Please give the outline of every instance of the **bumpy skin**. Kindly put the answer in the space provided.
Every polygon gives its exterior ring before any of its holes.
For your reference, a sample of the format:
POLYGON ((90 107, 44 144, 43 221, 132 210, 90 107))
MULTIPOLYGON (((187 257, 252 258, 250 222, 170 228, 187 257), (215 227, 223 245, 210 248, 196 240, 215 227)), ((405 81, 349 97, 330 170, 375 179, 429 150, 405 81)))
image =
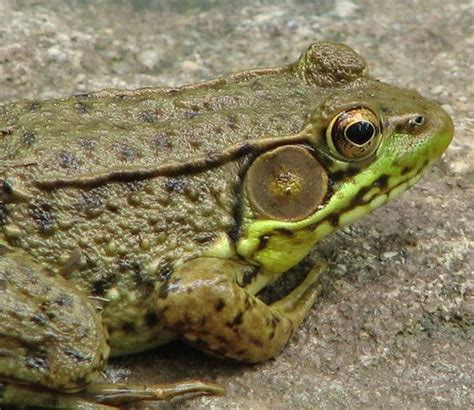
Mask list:
MULTIPOLYGON (((445 149, 453 136, 453 125, 445 111, 413 91, 398 89, 370 78, 364 59, 344 45, 323 42, 312 44, 295 64, 273 69, 248 71, 200 84, 174 89, 109 90, 58 100, 16 102, 0 108, 0 241, 5 252, 0 255, 0 306, 7 306, 0 323, 0 377, 64 391, 84 388, 108 355, 106 333, 113 355, 138 351, 180 337, 213 354, 253 362, 267 359, 279 352, 306 314, 316 296, 318 268, 310 267, 303 259, 318 240, 367 213, 409 187, 445 149), (326 183, 321 204, 309 204, 312 213, 304 218, 272 219, 252 207, 252 192, 245 188, 246 171, 256 157, 275 148, 297 145, 309 151, 326 183), (368 107, 381 119, 380 143, 376 150, 362 160, 347 159, 328 142, 325 129, 339 112, 358 106, 368 107), (70 310, 53 307, 52 317, 42 307, 45 303, 54 306, 60 296, 70 296, 70 310), (54 334, 55 343, 47 344, 50 326, 70 329, 54 334), (51 370, 61 365, 71 378, 55 377, 51 370), (25 318, 17 321, 14 305, 24 308, 25 318), (41 364, 44 377, 38 377, 30 363, 41 364), (87 356, 87 362, 77 371, 78 357, 87 356), (24 339, 24 334, 36 334, 34 343, 24 339), (30 292, 24 291, 27 278, 31 276, 30 292), (77 327, 78 317, 90 317, 77 327), (67 354, 66 346, 81 354, 67 354), (40 314, 45 323, 34 319, 40 314)), ((299 190, 301 181, 293 177, 291 189, 299 190)))

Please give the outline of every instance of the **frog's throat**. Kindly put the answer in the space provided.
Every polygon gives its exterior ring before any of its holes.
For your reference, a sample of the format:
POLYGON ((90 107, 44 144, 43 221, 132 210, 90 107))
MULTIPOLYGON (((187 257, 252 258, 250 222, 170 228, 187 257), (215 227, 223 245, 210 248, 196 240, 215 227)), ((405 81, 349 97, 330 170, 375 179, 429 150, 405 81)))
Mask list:
POLYGON ((153 167, 142 168, 138 167, 132 167, 124 169, 113 169, 102 172, 87 174, 76 175, 71 177, 49 178, 38 179, 33 182, 38 189, 51 190, 65 187, 90 188, 114 182, 124 182, 142 180, 165 176, 173 176, 203 172, 207 170, 212 169, 239 158, 251 154, 257 154, 283 145, 300 144, 310 141, 312 137, 312 125, 309 124, 299 132, 288 136, 279 138, 271 137, 247 141, 233 145, 228 148, 217 153, 213 152, 203 156, 195 157, 187 161, 179 162, 172 161, 153 167))
POLYGON ((327 203, 308 218, 297 222, 292 222, 268 220, 257 220, 246 227, 245 231, 237 245, 237 253, 249 261, 260 265, 272 273, 279 274, 294 266, 307 255, 315 244, 329 234, 353 222, 401 194, 418 181, 422 175, 424 170, 430 167, 440 154, 427 150, 417 154, 417 159, 410 168, 397 166, 394 158, 381 157, 365 170, 340 185, 327 203))

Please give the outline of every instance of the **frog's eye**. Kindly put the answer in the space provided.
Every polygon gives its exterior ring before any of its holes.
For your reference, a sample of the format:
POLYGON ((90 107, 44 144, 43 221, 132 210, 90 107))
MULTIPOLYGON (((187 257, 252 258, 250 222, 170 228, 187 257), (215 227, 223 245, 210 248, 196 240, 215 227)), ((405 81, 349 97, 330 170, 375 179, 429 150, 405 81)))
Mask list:
POLYGON ((326 131, 326 136, 328 145, 347 160, 357 160, 366 158, 373 153, 378 146, 380 141, 381 131, 380 122, 376 114, 371 110, 364 107, 357 107, 341 112, 331 121, 326 131))

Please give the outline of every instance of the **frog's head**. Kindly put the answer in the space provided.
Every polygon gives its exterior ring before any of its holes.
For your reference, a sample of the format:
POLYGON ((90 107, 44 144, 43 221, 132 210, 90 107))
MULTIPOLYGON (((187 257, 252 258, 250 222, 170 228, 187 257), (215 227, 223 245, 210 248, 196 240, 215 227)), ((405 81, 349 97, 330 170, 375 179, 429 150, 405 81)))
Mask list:
POLYGON ((384 84, 370 77, 364 60, 350 48, 339 44, 324 42, 313 44, 302 56, 295 66, 295 74, 314 90, 318 97, 307 97, 313 106, 308 125, 302 132, 305 136, 305 145, 285 145, 260 155, 250 167, 246 175, 245 190, 248 209, 245 232, 238 244, 238 252, 275 273, 282 272, 293 266, 306 255, 315 243, 328 234, 360 218, 406 190, 418 180, 423 172, 445 151, 453 137, 453 122, 440 106, 427 100, 416 92, 384 84))

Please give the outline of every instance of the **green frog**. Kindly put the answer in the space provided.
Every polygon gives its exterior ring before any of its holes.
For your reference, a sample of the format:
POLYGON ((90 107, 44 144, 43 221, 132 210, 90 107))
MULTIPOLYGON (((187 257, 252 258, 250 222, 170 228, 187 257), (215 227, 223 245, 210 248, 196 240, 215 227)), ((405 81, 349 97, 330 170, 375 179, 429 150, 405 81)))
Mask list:
POLYGON ((98 383, 98 376, 110 355, 122 355, 153 348, 179 338, 212 355, 248 362, 263 362, 279 353, 310 310, 321 286, 318 278, 325 265, 308 255, 318 241, 374 210, 412 186, 447 148, 453 136, 453 122, 443 109, 414 92, 389 85, 370 77, 365 59, 345 45, 324 41, 311 44, 295 63, 276 68, 250 70, 201 83, 175 88, 146 88, 130 91, 112 89, 60 99, 13 102, 0 107, 0 404, 21 405, 106 408, 135 400, 155 400, 187 393, 220 394, 220 386, 199 380, 166 385, 144 386, 98 383))

